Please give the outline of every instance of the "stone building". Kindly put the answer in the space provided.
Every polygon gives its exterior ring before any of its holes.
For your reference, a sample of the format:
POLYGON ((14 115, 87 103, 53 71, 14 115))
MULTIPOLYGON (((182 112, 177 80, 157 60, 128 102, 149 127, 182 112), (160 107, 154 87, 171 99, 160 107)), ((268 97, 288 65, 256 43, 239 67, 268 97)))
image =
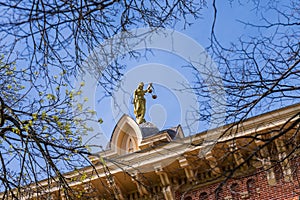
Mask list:
MULTIPOLYGON (((299 143, 300 138, 298 133, 299 123, 300 103, 248 119, 238 124, 232 124, 190 136, 185 136, 180 125, 166 130, 159 130, 152 124, 148 122, 138 125, 130 116, 123 115, 116 125, 111 137, 107 150, 90 157, 93 165, 64 175, 74 191, 73 199, 88 199, 92 200, 113 199, 122 200, 151 199, 164 200, 241 199, 299 199, 300 193, 299 143)), ((41 199, 51 194, 51 199, 68 199, 57 185, 42 180, 41 187, 49 187, 48 192, 40 193, 38 188, 31 188, 31 199, 41 199)))

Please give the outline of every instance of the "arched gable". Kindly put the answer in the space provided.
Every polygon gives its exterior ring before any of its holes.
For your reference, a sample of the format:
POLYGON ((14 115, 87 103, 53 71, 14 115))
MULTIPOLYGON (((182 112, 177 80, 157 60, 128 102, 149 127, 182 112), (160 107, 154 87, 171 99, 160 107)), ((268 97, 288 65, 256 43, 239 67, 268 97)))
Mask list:
POLYGON ((141 143, 143 137, 140 129, 138 125, 132 118, 127 115, 123 115, 118 122, 115 127, 111 137, 110 144, 111 150, 115 151, 116 153, 120 155, 133 152, 139 150, 139 146, 141 143))

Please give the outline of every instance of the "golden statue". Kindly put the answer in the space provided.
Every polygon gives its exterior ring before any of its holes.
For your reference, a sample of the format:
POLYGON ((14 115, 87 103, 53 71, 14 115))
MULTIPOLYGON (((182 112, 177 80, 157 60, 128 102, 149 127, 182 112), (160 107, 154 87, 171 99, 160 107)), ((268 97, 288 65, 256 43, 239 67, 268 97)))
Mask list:
MULTIPOLYGON (((134 97, 133 101, 134 107, 134 113, 136 117, 136 121, 138 124, 142 124, 142 123, 146 122, 144 118, 146 109, 146 100, 145 100, 144 96, 148 91, 148 93, 152 93, 153 88, 152 83, 149 84, 146 90, 143 89, 144 85, 144 84, 142 81, 138 86, 138 87, 134 92, 134 97)), ((154 99, 158 96, 155 95, 152 95, 153 100, 154 99)))

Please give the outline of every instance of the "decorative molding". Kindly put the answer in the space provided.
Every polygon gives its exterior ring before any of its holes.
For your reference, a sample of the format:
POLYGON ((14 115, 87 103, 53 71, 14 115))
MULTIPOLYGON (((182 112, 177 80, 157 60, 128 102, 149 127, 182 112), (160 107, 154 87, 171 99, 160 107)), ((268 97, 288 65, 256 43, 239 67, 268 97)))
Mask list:
POLYGON ((205 155, 205 159, 207 160, 210 167, 211 167, 213 175, 214 174, 219 174, 221 173, 221 169, 218 167, 218 163, 216 158, 213 156, 211 151, 209 152, 205 155))
POLYGON ((139 192, 140 196, 143 196, 141 197, 149 195, 149 193, 147 189, 144 185, 143 178, 142 178, 140 173, 134 173, 136 174, 132 176, 132 181, 136 184, 138 192, 139 192))
POLYGON ((162 189, 165 199, 166 200, 175 200, 175 196, 171 186, 170 184, 170 180, 168 175, 163 169, 161 166, 156 166, 155 169, 156 174, 159 175, 162 186, 163 186, 163 191, 162 189))
POLYGON ((284 141, 279 138, 275 140, 275 144, 278 152, 279 153, 278 156, 283 173, 284 179, 287 182, 289 182, 293 180, 292 174, 292 170, 290 166, 289 160, 285 158, 287 158, 287 150, 285 146, 284 141))
POLYGON ((188 160, 184 157, 179 157, 181 158, 178 158, 179 163, 181 168, 183 168, 185 172, 186 178, 187 176, 188 181, 192 182, 196 181, 196 179, 194 171, 192 169, 191 165, 188 160))

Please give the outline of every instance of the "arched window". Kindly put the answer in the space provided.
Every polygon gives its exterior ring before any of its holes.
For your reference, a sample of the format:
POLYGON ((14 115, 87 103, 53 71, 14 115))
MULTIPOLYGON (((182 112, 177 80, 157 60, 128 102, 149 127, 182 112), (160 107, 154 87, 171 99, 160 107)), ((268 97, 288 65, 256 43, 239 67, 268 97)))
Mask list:
POLYGON ((189 196, 184 199, 185 200, 192 200, 192 197, 189 196))
POLYGON ((248 179, 246 185, 247 183, 247 190, 249 194, 250 195, 255 193, 256 192, 256 188, 255 181, 254 179, 248 179))
POLYGON ((239 185, 237 183, 233 183, 230 187, 230 191, 232 196, 232 199, 239 199, 239 185))
POLYGON ((133 137, 129 136, 127 139, 126 146, 125 145, 126 153, 131 153, 135 151, 136 151, 136 145, 135 141, 133 137))
POLYGON ((202 192, 199 196, 199 200, 207 200, 208 198, 208 194, 206 192, 202 192))
POLYGON ((127 148, 128 153, 129 153, 133 152, 134 148, 133 150, 133 143, 131 137, 128 142, 128 150, 127 148))

